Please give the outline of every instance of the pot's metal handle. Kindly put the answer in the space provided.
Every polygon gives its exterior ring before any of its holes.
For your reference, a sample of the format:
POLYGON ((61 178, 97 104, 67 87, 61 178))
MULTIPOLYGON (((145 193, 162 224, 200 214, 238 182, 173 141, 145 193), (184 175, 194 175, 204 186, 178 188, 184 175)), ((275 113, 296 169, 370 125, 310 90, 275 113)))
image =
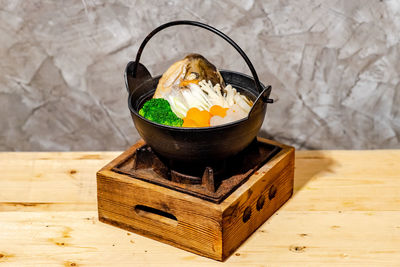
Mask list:
POLYGON ((143 65, 139 63, 141 55, 146 45, 151 38, 157 33, 163 29, 178 25, 187 25, 199 27, 210 31, 216 34, 233 46, 242 57, 245 61, 250 70, 254 80, 259 95, 253 105, 249 113, 248 118, 263 111, 265 103, 273 103, 273 99, 269 99, 269 94, 271 90, 271 86, 267 86, 264 90, 262 87, 255 69, 253 65, 247 56, 241 48, 229 37, 222 32, 209 25, 200 22, 194 21, 182 20, 177 21, 173 21, 162 25, 153 30, 150 34, 148 34, 141 44, 138 50, 135 61, 131 63, 133 64, 131 73, 129 68, 127 68, 125 73, 126 77, 126 82, 129 87, 129 91, 133 90, 132 85, 136 85, 141 82, 145 79, 151 77, 148 71, 143 65), (140 70, 144 68, 144 72, 140 70))
POLYGON ((210 31, 216 34, 233 46, 242 57, 245 61, 250 70, 252 75, 255 82, 255 85, 260 95, 259 95, 265 103, 272 103, 273 101, 272 99, 264 98, 262 95, 263 91, 265 91, 262 87, 255 69, 253 65, 247 56, 241 48, 229 37, 222 32, 218 30, 213 27, 203 23, 195 21, 181 20, 177 20, 179 21, 174 21, 166 23, 160 26, 155 29, 149 34, 146 37, 141 44, 138 50, 135 61, 133 63, 132 73, 129 74, 133 77, 136 78, 137 73, 140 59, 145 46, 152 37, 157 33, 163 29, 178 25, 187 25, 199 27, 210 31))

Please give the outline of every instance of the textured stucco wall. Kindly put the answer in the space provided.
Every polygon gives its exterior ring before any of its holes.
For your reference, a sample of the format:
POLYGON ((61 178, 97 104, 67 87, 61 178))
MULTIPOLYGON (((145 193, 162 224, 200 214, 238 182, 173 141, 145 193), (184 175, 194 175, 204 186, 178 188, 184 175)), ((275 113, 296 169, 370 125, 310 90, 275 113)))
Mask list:
MULTIPOLYGON (((93 0, 69 1, 4 1, 0 2, 0 150, 109 150, 124 149, 139 138, 129 115, 122 73, 127 62, 133 59, 140 43, 148 32, 162 23, 177 19, 199 20, 215 26, 229 35, 245 50, 257 69, 262 82, 273 85, 273 97, 279 101, 269 107, 261 134, 300 148, 350 149, 387 148, 399 148, 400 128, 400 1, 357 0, 327 1, 265 1, 243 0, 205 1, 97 1, 93 0)), ((168 29, 151 41, 143 56, 143 63, 155 74, 161 73, 173 62, 189 52, 200 52, 219 67, 248 73, 247 68, 234 50, 217 37, 200 29, 181 27, 168 29)))

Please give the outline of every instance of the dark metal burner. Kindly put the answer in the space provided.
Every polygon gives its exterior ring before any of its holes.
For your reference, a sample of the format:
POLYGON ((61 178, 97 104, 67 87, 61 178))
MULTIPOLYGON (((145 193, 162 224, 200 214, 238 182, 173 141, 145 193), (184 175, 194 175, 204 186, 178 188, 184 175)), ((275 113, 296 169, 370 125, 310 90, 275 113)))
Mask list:
POLYGON ((220 203, 242 184, 257 170, 282 149, 278 147, 255 140, 247 148, 235 156, 220 161, 207 164, 191 165, 184 163, 174 162, 159 156, 147 145, 142 146, 129 156, 127 160, 114 167, 113 171, 131 176, 131 177, 162 186, 185 193, 216 203, 220 203))

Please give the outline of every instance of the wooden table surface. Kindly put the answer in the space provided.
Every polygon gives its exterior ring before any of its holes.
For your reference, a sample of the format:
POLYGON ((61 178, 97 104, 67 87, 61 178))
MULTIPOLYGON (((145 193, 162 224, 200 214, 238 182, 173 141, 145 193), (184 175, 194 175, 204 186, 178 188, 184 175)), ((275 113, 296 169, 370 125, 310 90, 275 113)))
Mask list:
POLYGON ((199 265, 224 266, 312 266, 343 265, 400 266, 400 150, 381 150, 377 151, 296 151, 295 188, 293 197, 261 227, 224 263, 208 259, 99 222, 96 210, 96 171, 117 156, 120 152, 82 152, 0 153, 0 266, 195 266, 199 265))

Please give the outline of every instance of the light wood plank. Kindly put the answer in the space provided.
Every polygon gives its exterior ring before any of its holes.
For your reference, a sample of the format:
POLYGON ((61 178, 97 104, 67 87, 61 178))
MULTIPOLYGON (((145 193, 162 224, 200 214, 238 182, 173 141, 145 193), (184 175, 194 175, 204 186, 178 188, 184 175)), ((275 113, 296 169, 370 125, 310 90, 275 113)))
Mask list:
POLYGON ((352 210, 361 211, 400 211, 400 150, 376 150, 374 151, 298 151, 296 156, 295 169, 295 193, 293 198, 289 204, 288 209, 292 210, 331 211, 339 210, 346 211, 352 210))
MULTIPOLYGON (((366 266, 400 266, 400 150, 378 150, 373 151, 296 151, 295 190, 294 197, 260 228, 225 262, 230 266, 248 265, 271 266, 288 266, 292 265, 313 266, 335 266, 339 265, 366 266)), ((36 266, 40 264, 47 266, 72 266, 105 266, 109 265, 160 266, 171 265, 175 266, 220 265, 219 263, 134 234, 128 235, 126 231, 98 222, 96 208, 95 172, 121 153, 113 152, 14 153, 0 153, 0 168, 2 172, 0 179, 0 262, 2 266, 36 266)))
MULTIPOLYGON (((375 212, 375 213, 350 211, 341 213, 330 211, 301 212, 289 211, 283 208, 254 233, 224 264, 231 266, 289 266, 293 265, 312 266, 336 266, 340 265, 359 266, 398 266, 400 259, 400 213, 392 211, 375 212)), ((96 211, 76 211, 74 212, 0 212, 1 227, 0 236, 0 263, 10 266, 69 266, 73 263, 78 266, 220 266, 221 263, 178 249, 97 221, 96 211)))
MULTIPOLYGON (((290 202, 290 209, 295 210, 377 210, 400 210, 400 150, 376 150, 374 151, 296 151, 295 172, 295 192, 294 197, 290 202)), ((22 152, 2 152, 0 156, 0 168, 2 172, 0 179, 0 210, 60 210, 92 210, 96 209, 95 173, 122 152, 22 152), (33 206, 34 202, 41 203, 37 207, 33 206), (71 170, 77 171, 71 174, 71 170)))
POLYGON ((105 165, 122 152, 41 152, 37 153, 33 152, 4 152, 0 154, 0 169, 2 173, 0 180, 0 210, 92 210, 96 210, 96 171, 105 165))

